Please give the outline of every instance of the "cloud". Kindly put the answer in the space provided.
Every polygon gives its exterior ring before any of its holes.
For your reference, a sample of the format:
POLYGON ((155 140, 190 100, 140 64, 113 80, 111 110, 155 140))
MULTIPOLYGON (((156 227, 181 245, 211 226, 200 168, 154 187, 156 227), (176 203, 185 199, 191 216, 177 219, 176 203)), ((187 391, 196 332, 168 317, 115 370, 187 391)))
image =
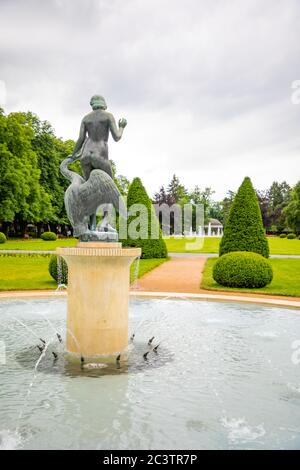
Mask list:
POLYGON ((121 143, 110 143, 110 154, 116 163, 119 172, 132 177, 139 174, 151 194, 176 173, 185 185, 213 186, 219 198, 229 189, 236 189, 245 174, 250 174, 255 185, 261 188, 267 187, 275 179, 286 179, 293 185, 299 176, 295 170, 297 161, 299 167, 299 122, 300 106, 291 105, 291 83, 300 78, 297 63, 299 52, 300 6, 297 0, 264 1, 246 0, 185 0, 153 0, 147 3, 136 0, 62 0, 43 2, 31 0, 2 0, 0 4, 1 29, 0 42, 1 79, 7 83, 6 111, 31 109, 52 123, 58 134, 66 138, 77 138, 81 118, 88 112, 90 95, 97 93, 103 94, 116 118, 126 117, 129 123, 121 143))

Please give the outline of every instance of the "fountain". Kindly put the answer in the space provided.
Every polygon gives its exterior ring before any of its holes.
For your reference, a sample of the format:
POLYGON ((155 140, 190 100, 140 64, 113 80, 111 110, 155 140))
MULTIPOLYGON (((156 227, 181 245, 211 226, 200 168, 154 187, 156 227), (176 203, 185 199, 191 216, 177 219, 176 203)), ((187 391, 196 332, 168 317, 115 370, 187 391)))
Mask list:
MULTIPOLYGON (((104 211, 102 223, 95 225, 98 205, 111 203, 123 216, 127 210, 111 177, 107 149, 108 130, 118 141, 127 122, 121 119, 118 130, 111 115, 106 119, 103 97, 93 97, 92 103, 95 113, 84 118, 79 139, 72 156, 62 162, 61 171, 71 182, 65 197, 66 210, 80 243, 75 247, 57 249, 58 259, 64 258, 68 265, 68 301, 59 295, 48 299, 13 299, 0 301, 1 342, 4 346, 2 357, 0 411, 0 449, 143 449, 300 449, 300 371, 297 365, 300 323, 299 310, 242 303, 198 301, 184 297, 174 299, 168 294, 163 298, 131 298, 129 317, 130 342, 128 346, 129 265, 141 254, 138 248, 122 248, 116 231, 109 223, 108 210, 104 211), (67 167, 76 159, 80 157, 84 178, 67 167), (94 127, 102 139, 94 139, 94 127)), ((64 288, 62 266, 58 260, 59 287, 64 288)))
POLYGON ((70 353, 76 353, 85 358, 110 355, 122 352, 126 349, 128 341, 128 312, 130 265, 141 253, 140 248, 122 248, 122 244, 118 242, 118 233, 109 223, 107 205, 111 203, 121 216, 126 217, 126 209, 122 198, 112 178, 110 163, 108 159, 107 141, 110 132, 115 140, 119 140, 127 123, 125 119, 120 120, 118 129, 112 115, 106 112, 106 104, 103 97, 96 95, 91 98, 92 111, 83 119, 79 138, 75 146, 73 154, 61 163, 61 173, 72 182, 65 192, 65 207, 75 234, 80 240, 76 248, 58 248, 56 253, 65 259, 68 265, 68 304, 66 349, 70 353), (79 158, 84 178, 69 169, 68 165, 79 158), (105 209, 102 223, 96 226, 96 214, 98 207, 104 205, 105 209))
MULTIPOLYGON (((135 258, 140 255, 140 249, 130 248, 122 248, 121 243, 98 243, 79 243, 76 248, 57 248, 57 253, 64 257, 68 265, 68 304, 67 327, 77 339, 80 346, 80 353, 85 357, 92 357, 100 355, 108 355, 122 352, 126 349, 128 340, 128 311, 129 289, 129 271, 130 265, 135 258)), ((77 345, 70 333, 67 333, 66 347, 68 352, 79 353, 77 345)))

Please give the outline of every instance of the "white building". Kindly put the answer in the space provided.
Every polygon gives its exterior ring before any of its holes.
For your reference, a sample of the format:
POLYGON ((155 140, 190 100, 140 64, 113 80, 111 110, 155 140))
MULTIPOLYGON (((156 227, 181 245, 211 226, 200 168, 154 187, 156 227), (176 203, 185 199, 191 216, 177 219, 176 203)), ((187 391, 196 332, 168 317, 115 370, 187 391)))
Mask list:
POLYGON ((207 237, 215 236, 219 237, 223 236, 223 226, 221 222, 219 220, 215 219, 209 219, 208 224, 203 227, 199 226, 197 235, 200 236, 209 236, 207 237))

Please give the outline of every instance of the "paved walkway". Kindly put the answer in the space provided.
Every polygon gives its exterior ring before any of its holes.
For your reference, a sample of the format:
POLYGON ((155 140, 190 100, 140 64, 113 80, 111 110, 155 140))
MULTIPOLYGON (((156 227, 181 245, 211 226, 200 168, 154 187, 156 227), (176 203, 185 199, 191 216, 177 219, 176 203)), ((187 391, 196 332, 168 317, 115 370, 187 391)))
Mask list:
POLYGON ((159 266, 143 276, 138 282, 138 290, 141 290, 151 292, 175 292, 196 293, 200 293, 200 284, 202 276, 202 273, 206 260, 204 256, 195 258, 185 257, 174 257, 159 266))
POLYGON ((232 300, 247 301, 255 301, 272 304, 300 307, 300 297, 293 297, 274 295, 270 295, 233 292, 227 292, 208 290, 200 288, 203 271, 207 257, 203 256, 191 257, 173 257, 168 261, 159 266, 143 276, 132 289, 137 291, 141 295, 148 293, 155 293, 159 296, 167 296, 173 293, 184 296, 184 294, 195 294, 200 299, 232 300))

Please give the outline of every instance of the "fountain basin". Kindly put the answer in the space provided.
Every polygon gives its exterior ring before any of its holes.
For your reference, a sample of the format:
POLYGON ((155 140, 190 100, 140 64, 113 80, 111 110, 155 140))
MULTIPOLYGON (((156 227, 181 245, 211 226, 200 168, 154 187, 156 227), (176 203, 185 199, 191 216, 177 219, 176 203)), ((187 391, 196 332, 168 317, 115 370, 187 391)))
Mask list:
POLYGON ((129 309, 129 336, 135 333, 134 342, 129 341, 128 358, 121 357, 119 367, 115 360, 102 369, 83 369, 74 359, 71 363, 64 354, 64 345, 57 340, 56 330, 64 337, 66 327, 67 301, 59 297, 51 299, 0 301, 1 340, 6 350, 6 361, 1 363, 0 426, 0 448, 51 449, 300 449, 300 368, 295 347, 299 339, 300 323, 299 310, 248 304, 164 299, 131 299, 129 309), (35 372, 35 366, 40 357, 38 348, 39 336, 50 343, 35 372), (148 340, 154 335, 154 345, 160 344, 157 355, 151 350, 145 362, 143 355, 148 349, 148 340), (58 359, 54 360, 52 351, 57 353, 58 359))
POLYGON ((65 259, 68 265, 68 304, 66 350, 70 353, 78 354, 79 350, 84 357, 91 357, 116 354, 125 350, 128 343, 128 311, 130 272, 130 266, 134 259, 141 255, 141 248, 122 248, 121 243, 82 242, 73 248, 58 248, 56 252, 65 259))

